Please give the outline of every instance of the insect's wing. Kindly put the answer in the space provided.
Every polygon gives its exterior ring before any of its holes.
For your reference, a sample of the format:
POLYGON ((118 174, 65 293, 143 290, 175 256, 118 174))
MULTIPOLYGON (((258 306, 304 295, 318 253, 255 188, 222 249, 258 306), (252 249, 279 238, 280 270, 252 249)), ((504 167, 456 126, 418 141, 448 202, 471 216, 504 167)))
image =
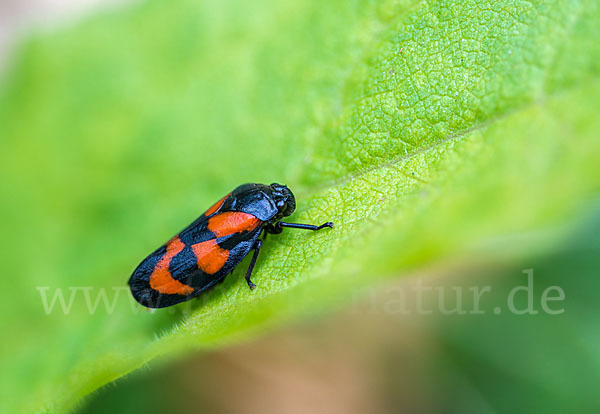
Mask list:
POLYGON ((214 213, 202 216, 163 246, 155 251, 142 262, 134 272, 129 282, 134 296, 142 305, 154 308, 170 306, 187 300, 219 282, 247 255, 261 232, 263 223, 254 216, 246 213, 228 211, 214 213))
POLYGON ((221 199, 214 204, 193 222, 182 231, 182 233, 192 229, 196 228, 200 230, 206 226, 206 223, 210 216, 214 215, 220 211, 226 201, 231 195, 231 192, 221 199))
POLYGON ((190 286, 183 282, 174 278, 170 269, 170 265, 174 258, 186 248, 177 236, 144 259, 134 271, 129 281, 130 288, 135 299, 141 304, 150 308, 167 307, 180 301, 173 301, 172 298, 183 297, 194 293, 194 289, 190 286))

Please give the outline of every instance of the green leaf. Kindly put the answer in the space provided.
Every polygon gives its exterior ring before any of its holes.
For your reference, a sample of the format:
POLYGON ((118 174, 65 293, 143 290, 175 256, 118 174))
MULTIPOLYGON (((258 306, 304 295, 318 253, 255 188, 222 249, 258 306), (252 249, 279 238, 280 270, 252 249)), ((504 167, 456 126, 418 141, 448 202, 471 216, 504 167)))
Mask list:
POLYGON ((7 283, 2 292, 2 397, 3 411, 67 412, 92 391, 160 356, 178 355, 181 351, 216 347, 257 334, 264 328, 342 305, 358 287, 454 257, 466 261, 526 253, 556 242, 551 238, 530 240, 512 236, 572 220, 598 191, 600 73, 600 10, 597 2, 435 2, 431 4, 405 1, 197 2, 153 1, 125 11, 99 16, 71 29, 34 38, 25 47, 0 96, 1 208, 6 243, 1 252, 7 283), (283 181, 295 191, 299 208, 293 218, 299 222, 335 221, 336 229, 312 234, 289 231, 267 242, 255 272, 256 291, 250 292, 241 279, 246 261, 217 289, 190 304, 151 313, 135 307, 124 287, 135 264, 238 183, 283 181), (41 301, 44 291, 51 297, 58 288, 75 298, 66 316, 58 305, 47 315, 41 301), (90 315, 85 294, 93 303, 102 288, 116 301, 112 313, 101 306, 90 315))

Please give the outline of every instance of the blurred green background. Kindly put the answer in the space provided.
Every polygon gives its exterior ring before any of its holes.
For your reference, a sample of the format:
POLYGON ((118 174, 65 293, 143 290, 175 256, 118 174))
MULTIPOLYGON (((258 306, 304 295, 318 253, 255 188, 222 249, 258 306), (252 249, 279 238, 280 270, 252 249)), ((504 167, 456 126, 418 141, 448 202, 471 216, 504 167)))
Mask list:
MULTIPOLYGON (((597 287, 600 261, 600 213, 598 209, 600 132, 600 7, 596 1, 526 2, 422 2, 407 0, 287 1, 150 0, 93 10, 65 21, 35 21, 19 33, 18 45, 4 60, 0 73, 0 206, 5 289, 1 290, 0 412, 218 411, 275 412, 599 412, 600 402, 596 390, 600 373, 597 287), (146 255, 240 183, 284 181, 297 193, 296 222, 335 221, 336 230, 316 235, 285 233, 266 244, 256 271, 257 290, 250 293, 241 279, 247 261, 215 291, 175 308, 150 313, 132 303, 125 284, 133 268, 146 255), (506 309, 511 289, 525 284, 527 268, 535 273, 533 296, 538 315, 516 315, 506 309), (444 314, 440 307, 457 301, 454 291, 491 286, 481 303, 484 314, 444 314), (551 305, 565 311, 555 316, 540 309, 544 288, 559 286, 566 298, 551 305), (421 283, 445 294, 446 301, 434 295, 424 299, 432 314, 419 313, 414 287, 421 283), (44 310, 56 292, 64 292, 66 313, 57 299, 52 311, 44 310)), ((59 2, 1 4, 4 27, 16 27, 17 9, 45 15, 44 7, 59 7, 59 2)), ((515 301, 520 310, 529 298, 521 291, 515 301)), ((472 309, 471 296, 464 293, 463 308, 472 309)))

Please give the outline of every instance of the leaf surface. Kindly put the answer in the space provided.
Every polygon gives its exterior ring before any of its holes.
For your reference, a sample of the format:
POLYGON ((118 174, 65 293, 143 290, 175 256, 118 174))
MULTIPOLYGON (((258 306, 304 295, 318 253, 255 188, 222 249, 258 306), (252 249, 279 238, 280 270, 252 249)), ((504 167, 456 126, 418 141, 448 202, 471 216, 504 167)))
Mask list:
POLYGON ((153 1, 29 41, 5 84, 0 100, 0 142, 5 245, 2 258, 11 286, 1 292, 3 313, 2 402, 8 411, 68 412, 87 394, 159 356, 174 356, 185 350, 218 347, 259 333, 264 328, 341 306, 359 287, 454 257, 467 261, 542 248, 546 243, 513 243, 514 236, 572 220, 598 191, 600 68, 600 11, 596 2, 417 2, 407 1, 207 2, 200 4, 184 1, 153 1), (250 292, 242 279, 246 261, 219 287, 196 302, 149 314, 132 305, 125 283, 138 261, 241 182, 285 182, 295 191, 299 208, 293 219, 298 222, 335 222, 336 229, 312 234, 289 231, 268 240, 255 271, 256 291, 250 292), (75 297, 67 316, 57 307, 47 316, 40 298, 45 290, 50 296, 59 288, 75 297), (115 309, 88 311, 104 288, 115 309))

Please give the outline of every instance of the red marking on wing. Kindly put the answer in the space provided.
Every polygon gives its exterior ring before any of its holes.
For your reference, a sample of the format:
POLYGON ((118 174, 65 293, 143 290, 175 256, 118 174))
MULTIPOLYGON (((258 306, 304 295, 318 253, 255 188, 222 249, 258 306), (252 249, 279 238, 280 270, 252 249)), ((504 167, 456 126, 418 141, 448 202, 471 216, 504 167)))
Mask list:
POLYGON ((260 220, 251 214, 240 212, 225 212, 211 217, 208 221, 208 229, 216 235, 216 237, 223 237, 235 233, 246 231, 250 231, 256 228, 259 224, 260 220))
POLYGON ((194 292, 193 288, 173 278, 169 270, 169 266, 171 261, 177 254, 183 250, 185 246, 183 242, 176 236, 167 243, 167 250, 166 252, 156 265, 149 279, 149 282, 152 289, 164 294, 172 294, 187 295, 194 292))
POLYGON ((214 238, 206 241, 195 244, 191 246, 197 259, 198 268, 208 274, 213 274, 219 271, 225 264, 229 256, 229 251, 220 247, 214 238))
POLYGON ((208 209, 204 214, 204 216, 209 216, 214 213, 222 206, 224 202, 231 194, 232 193, 229 193, 208 209))

